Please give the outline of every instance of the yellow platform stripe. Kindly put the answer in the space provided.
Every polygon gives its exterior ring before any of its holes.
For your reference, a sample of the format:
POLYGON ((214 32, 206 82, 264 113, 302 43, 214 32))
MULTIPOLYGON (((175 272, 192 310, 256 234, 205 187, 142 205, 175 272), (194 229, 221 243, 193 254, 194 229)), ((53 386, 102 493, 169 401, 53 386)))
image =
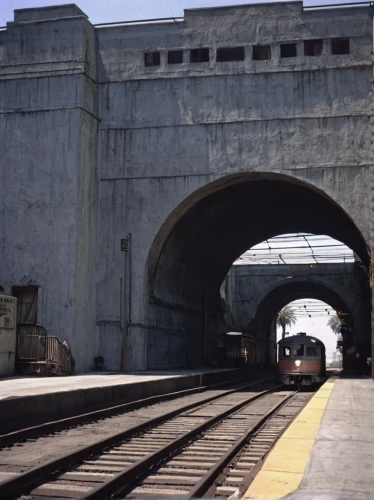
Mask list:
POLYGON ((244 498, 274 500, 279 499, 298 488, 300 483, 324 412, 334 384, 334 380, 330 378, 316 393, 284 433, 266 459, 262 468, 249 487, 244 498))

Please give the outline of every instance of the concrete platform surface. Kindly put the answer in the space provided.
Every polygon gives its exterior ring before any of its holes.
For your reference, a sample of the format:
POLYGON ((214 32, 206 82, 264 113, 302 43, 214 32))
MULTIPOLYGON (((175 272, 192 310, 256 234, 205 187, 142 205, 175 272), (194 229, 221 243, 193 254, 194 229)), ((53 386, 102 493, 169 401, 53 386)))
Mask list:
POLYGON ((368 378, 354 378, 335 376, 322 386, 283 435, 266 459, 263 467, 245 494, 247 498, 262 500, 372 500, 374 496, 374 381, 368 378))
POLYGON ((0 378, 0 399, 10 398, 69 391, 80 389, 132 384, 193 375, 201 375, 211 373, 216 373, 230 370, 226 370, 211 368, 199 369, 139 372, 120 373, 103 371, 63 377, 14 376, 14 377, 0 378))
POLYGON ((123 373, 103 372, 92 373, 66 377, 30 377, 24 376, 0 379, 0 434, 12 431, 23 426, 30 426, 48 420, 66 417, 121 403, 130 402, 155 396, 204 386, 244 377, 250 377, 250 370, 246 369, 197 368, 197 369, 123 373))

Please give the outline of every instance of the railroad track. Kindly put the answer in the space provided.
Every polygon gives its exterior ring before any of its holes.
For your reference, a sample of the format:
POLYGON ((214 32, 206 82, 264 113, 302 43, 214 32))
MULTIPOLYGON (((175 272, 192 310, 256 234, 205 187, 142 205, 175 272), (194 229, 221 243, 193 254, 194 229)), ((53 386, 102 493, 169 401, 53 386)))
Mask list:
POLYGON ((133 498, 179 496, 186 498, 200 497, 209 491, 209 496, 225 496, 243 490, 261 461, 285 428, 308 399, 308 395, 298 395, 288 392, 279 392, 280 387, 269 381, 244 388, 201 405, 175 412, 174 416, 150 426, 140 425, 130 433, 126 432, 52 462, 36 468, 0 484, 0 499, 18 498, 27 499, 62 499, 71 498, 89 500, 111 498, 133 498), (227 466, 229 472, 225 477, 227 466))
MULTIPOLYGON (((187 399, 188 403, 183 405, 179 404, 177 409, 152 419, 148 419, 140 425, 136 425, 123 431, 112 434, 108 437, 74 452, 63 455, 57 458, 43 463, 39 466, 30 468, 24 472, 18 466, 12 467, 11 461, 7 467, 6 460, 3 455, 1 462, 2 471, 6 471, 9 479, 0 483, 0 499, 15 498, 29 487, 53 473, 75 464, 80 461, 87 459, 107 448, 114 446, 118 443, 131 438, 140 433, 144 432, 151 427, 159 426, 163 423, 197 407, 203 407, 212 403, 220 401, 228 397, 235 397, 235 394, 244 391, 252 391, 252 396, 256 397, 261 391, 266 383, 268 387, 275 384, 267 379, 267 381, 251 381, 236 387, 236 389, 207 391, 204 395, 195 395, 187 399)), ((111 419, 105 420, 104 423, 110 425, 111 419)), ((65 498, 74 498, 71 493, 65 498)), ((42 446, 43 440, 43 436, 40 441, 42 446)), ((16 447, 22 446, 21 442, 16 447)), ((9 451, 10 447, 4 450, 9 451)), ((152 412, 152 407, 148 408, 152 412)), ((136 458, 136 454, 131 456, 136 458)), ((39 444, 38 439, 35 443, 39 444)), ((156 404, 153 409, 157 407, 156 404)))
POLYGON ((129 412, 141 408, 149 407, 159 403, 180 398, 187 397, 209 391, 218 390, 227 386, 236 387, 240 387, 252 380, 252 381, 269 379, 269 375, 263 374, 259 374, 259 376, 249 379, 248 378, 222 382, 215 384, 175 392, 151 397, 127 403, 124 403, 61 419, 50 421, 0 434, 0 448, 11 444, 60 431, 64 429, 69 429, 89 423, 129 412))
MULTIPOLYGON (((171 457, 166 459, 163 463, 137 479, 136 484, 129 484, 120 491, 117 499, 134 499, 150 497, 161 498, 176 496, 185 499, 206 497, 211 498, 217 497, 222 498, 234 495, 238 498, 243 495, 260 468, 265 457, 276 441, 303 406, 310 396, 287 392, 271 392, 251 402, 221 421, 171 457)), ((97 493, 105 491, 103 487, 97 487, 97 493)), ((88 495, 84 498, 99 498, 99 496, 88 495)))

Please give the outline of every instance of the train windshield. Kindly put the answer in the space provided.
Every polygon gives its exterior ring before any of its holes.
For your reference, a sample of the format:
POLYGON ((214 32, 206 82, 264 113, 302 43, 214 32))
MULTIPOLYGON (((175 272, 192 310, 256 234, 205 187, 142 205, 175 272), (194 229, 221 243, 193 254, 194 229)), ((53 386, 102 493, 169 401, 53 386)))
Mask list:
POLYGON ((303 356, 304 354, 304 345, 298 344, 293 344, 292 347, 292 355, 295 356, 303 356))
POLYGON ((306 355, 312 357, 317 357, 318 355, 318 351, 317 347, 311 346, 307 346, 306 351, 306 355))
POLYGON ((298 344, 293 344, 279 348, 279 355, 281 358, 296 357, 319 357, 319 349, 317 346, 298 344))

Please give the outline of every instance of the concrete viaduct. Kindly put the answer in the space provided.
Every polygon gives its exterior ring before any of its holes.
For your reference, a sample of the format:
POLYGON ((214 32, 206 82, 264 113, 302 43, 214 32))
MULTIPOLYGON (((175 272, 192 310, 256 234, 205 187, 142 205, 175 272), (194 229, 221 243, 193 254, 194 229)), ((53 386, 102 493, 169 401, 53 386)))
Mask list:
MULTIPOLYGON (((353 291, 357 301, 366 292, 371 302, 371 257, 374 245, 373 220, 373 195, 374 191, 372 66, 373 24, 371 6, 325 9, 304 9, 301 1, 186 10, 183 18, 159 22, 93 26, 77 5, 18 10, 0 35, 0 284, 6 292, 35 290, 32 299, 37 320, 53 335, 68 339, 75 357, 77 372, 92 369, 94 356, 103 355, 108 369, 119 369, 122 361, 127 368, 138 370, 187 366, 202 363, 216 345, 219 324, 220 286, 234 260, 245 250, 267 238, 289 232, 306 232, 329 235, 350 246, 367 270, 367 282, 353 291)), ((364 344, 370 350, 370 333, 364 344)))

